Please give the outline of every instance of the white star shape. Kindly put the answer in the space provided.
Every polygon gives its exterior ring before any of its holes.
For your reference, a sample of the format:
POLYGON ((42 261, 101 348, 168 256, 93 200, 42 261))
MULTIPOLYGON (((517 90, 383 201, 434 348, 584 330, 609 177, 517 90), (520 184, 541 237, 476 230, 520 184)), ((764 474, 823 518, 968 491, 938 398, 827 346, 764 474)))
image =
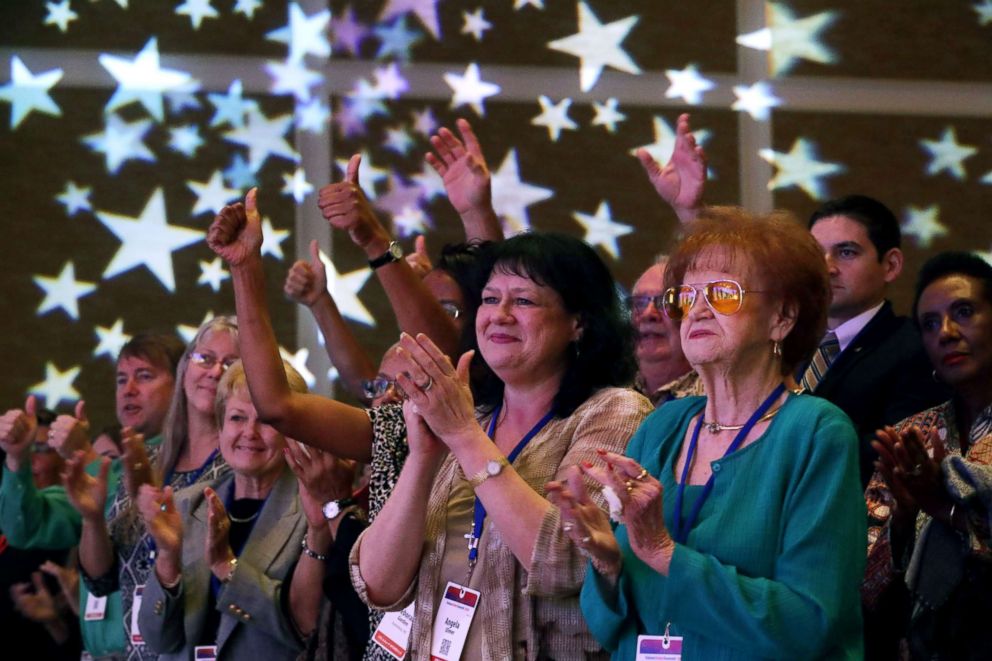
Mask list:
POLYGON ((199 260, 199 266, 201 271, 196 284, 208 285, 215 292, 219 292, 223 281, 230 278, 229 273, 225 270, 223 260, 219 257, 217 257, 210 262, 199 260))
POLYGON ((384 67, 379 67, 374 70, 373 74, 376 81, 374 88, 375 93, 384 98, 393 99, 398 99, 405 92, 409 89, 409 83, 400 73, 399 66, 395 61, 384 67))
POLYGON ((169 292, 175 293, 175 282, 172 259, 172 252, 201 241, 204 237, 204 232, 183 227, 172 226, 167 223, 163 188, 156 188, 137 219, 107 212, 97 211, 95 215, 121 242, 121 246, 104 272, 103 278, 110 278, 137 267, 145 266, 169 292))
POLYGON ((228 203, 240 197, 240 191, 226 187, 223 174, 220 170, 215 170, 207 182, 199 182, 187 180, 187 187, 197 195, 197 199, 192 211, 193 217, 208 212, 216 214, 228 203))
POLYGON ((986 184, 992 184, 992 171, 990 171, 984 175, 980 181, 981 183, 986 184))
POLYGON ((548 130, 549 136, 554 142, 558 141, 562 130, 576 130, 579 126, 567 116, 568 110, 572 102, 571 98, 566 98, 555 105, 547 96, 541 95, 538 99, 542 112, 531 120, 531 124, 535 126, 545 126, 548 130))
POLYGON ((414 142, 408 131, 402 127, 397 128, 386 128, 387 137, 383 143, 383 146, 400 154, 406 155, 414 144, 414 142))
POLYGON ((665 75, 670 80, 670 85, 665 94, 666 98, 682 98, 687 104, 696 105, 701 104, 703 93, 715 88, 716 84, 700 75, 698 69, 694 64, 690 64, 684 70, 667 69, 665 75))
POLYGON ((270 255, 281 261, 284 259, 284 254, 280 244, 289 237, 290 233, 288 230, 275 229, 269 218, 265 217, 262 221, 262 227, 263 241, 260 251, 262 256, 270 255))
POLYGON ((66 207, 66 212, 70 217, 75 215, 80 211, 90 211, 92 208, 89 197, 93 188, 87 187, 79 187, 72 181, 68 181, 66 185, 66 189, 55 198, 66 207))
POLYGON ((233 9, 234 13, 240 13, 247 17, 249 20, 253 19, 255 11, 262 7, 262 0, 236 0, 236 3, 233 9))
POLYGON ((73 383, 81 371, 81 367, 77 365, 70 368, 64 372, 58 369, 50 360, 46 364, 44 381, 34 384, 27 390, 30 393, 44 398, 44 404, 47 408, 54 409, 63 401, 74 402, 81 398, 80 393, 73 387, 73 383))
POLYGON ((463 25, 461 29, 461 34, 471 34, 477 42, 481 42, 486 31, 492 28, 492 24, 484 18, 484 10, 481 6, 472 13, 465 11, 462 12, 463 18, 463 25))
POLYGON ((817 160, 817 148, 814 142, 801 137, 796 140, 788 153, 776 152, 770 149, 759 149, 759 155, 765 160, 776 167, 776 175, 767 183, 768 190, 773 190, 797 186, 815 200, 820 200, 827 196, 821 179, 846 171, 845 167, 839 164, 817 160))
MULTIPOLYGON (((655 161, 663 164, 669 161, 674 151, 676 136, 675 132, 664 118, 656 115, 653 119, 654 142, 629 150, 630 155, 636 157, 638 149, 645 149, 655 161)), ((698 145, 703 146, 709 140, 711 133, 708 129, 700 129, 692 133, 698 145)))
POLYGON ((296 119, 298 128, 316 134, 320 134, 324 131, 331 114, 328 106, 320 98, 314 98, 308 103, 296 105, 296 119))
POLYGON ((609 98, 604 105, 594 101, 592 105, 595 112, 595 115, 592 121, 592 126, 604 126, 609 133, 614 133, 616 130, 616 124, 622 121, 626 120, 626 115, 618 111, 618 100, 615 98, 609 98))
POLYGON ((265 68, 273 79, 270 89, 271 93, 275 95, 292 94, 298 101, 309 101, 312 95, 310 88, 323 82, 323 77, 320 73, 307 69, 302 63, 290 61, 283 63, 272 61, 265 64, 265 68))
POLYGON ((772 75, 787 74, 800 59, 826 64, 836 61, 836 55, 819 41, 819 33, 827 27, 838 17, 839 13, 834 11, 826 11, 798 20, 792 10, 783 4, 768 2, 766 6, 768 11, 768 27, 757 31, 739 36, 736 40, 738 44, 758 50, 770 51, 772 75))
POLYGON ((426 202, 430 202, 436 197, 445 193, 444 183, 442 177, 428 164, 424 163, 419 173, 413 174, 410 178, 420 189, 420 197, 426 202))
POLYGON ((289 5, 289 23, 284 27, 266 33, 266 39, 289 45, 289 62, 299 63, 308 55, 320 57, 326 57, 330 55, 331 51, 327 35, 328 26, 331 16, 330 11, 325 9, 308 16, 304 13, 299 4, 294 2, 289 5))
POLYGON ((413 111, 411 114, 412 126, 415 131, 427 137, 431 136, 437 128, 438 124, 434 116, 431 108, 427 107, 422 112, 413 111))
POLYGON ((454 92, 450 107, 454 109, 464 105, 469 105, 479 115, 484 117, 485 113, 484 106, 484 100, 488 97, 498 94, 501 90, 500 86, 495 84, 486 82, 481 80, 479 66, 475 63, 470 63, 467 68, 464 76, 446 72, 443 77, 445 81, 454 92))
POLYGON ((58 276, 54 278, 45 276, 33 276, 34 283, 45 291, 45 296, 36 313, 40 316, 52 310, 61 308, 70 317, 75 320, 79 320, 78 299, 95 291, 98 286, 94 283, 75 280, 74 263, 70 260, 66 262, 58 276))
POLYGON ((291 195, 298 204, 302 204, 304 200, 314 189, 313 185, 307 181, 303 168, 298 167, 291 175, 286 173, 282 174, 284 184, 281 193, 291 195))
POLYGON ((618 238, 634 231, 632 226, 617 222, 612 217, 608 201, 602 200, 599 205, 594 216, 576 211, 571 215, 581 225, 585 233, 584 241, 594 247, 600 246, 615 259, 619 258, 618 238))
POLYGON ((522 181, 520 177, 516 149, 510 149, 499 168, 491 177, 493 204, 495 210, 503 219, 510 233, 517 233, 530 229, 530 222, 527 207, 552 197, 554 193, 551 189, 536 186, 522 181))
POLYGON ((343 317, 370 327, 376 327, 375 320, 358 297, 358 292, 362 289, 372 273, 371 269, 364 267, 348 273, 340 274, 330 259, 324 252, 319 251, 320 258, 325 266, 328 284, 327 288, 343 317))
POLYGON ((427 230, 428 220, 426 215, 419 207, 413 206, 405 206, 401 211, 393 216, 393 224, 398 236, 405 238, 411 237, 416 234, 424 234, 427 230))
POLYGON ((115 322, 112 327, 108 328, 100 326, 95 326, 94 330, 98 340, 98 344, 91 354, 95 358, 105 356, 112 361, 116 361, 122 348, 132 337, 123 331, 123 319, 118 318, 115 322))
POLYGON ((393 17, 413 11, 435 39, 439 41, 441 37, 436 5, 438 0, 388 0, 379 17, 379 23, 389 22, 393 17))
POLYGON ((905 219, 901 226, 901 232, 903 236, 911 236, 916 238, 916 244, 923 248, 929 248, 934 238, 947 235, 949 230, 939 221, 940 207, 936 204, 925 208, 918 207, 911 205, 906 208, 905 219))
MULTIPOLYGON (((389 173, 387 169, 377 167, 373 164, 371 154, 366 150, 361 151, 361 160, 358 171, 358 180, 367 198, 371 200, 376 199, 378 195, 376 189, 376 185, 380 182, 387 179, 389 173)), ((350 158, 336 159, 335 163, 342 173, 346 173, 350 158)))
POLYGON ((735 85, 733 91, 737 98, 730 107, 734 110, 747 112, 754 119, 758 121, 766 121, 770 114, 770 109, 781 105, 781 100, 773 94, 772 87, 765 81, 759 81, 749 86, 735 85))
POLYGON ((305 348, 300 348, 295 354, 288 351, 283 346, 279 347, 280 356, 283 360, 289 363, 301 376, 309 388, 315 387, 316 383, 315 375, 308 369, 307 364, 309 357, 309 349, 305 348))
POLYGON ((293 116, 288 114, 279 116, 269 120, 260 111, 253 110, 248 113, 247 126, 236 128, 225 133, 225 140, 248 147, 249 151, 249 166, 253 172, 257 172, 271 155, 294 161, 298 161, 298 156, 295 151, 283 137, 293 124, 293 116))
POLYGON ((931 160, 927 167, 927 174, 936 175, 946 170, 954 178, 961 181, 965 179, 966 173, 963 164, 964 160, 976 154, 978 150, 974 147, 957 142, 955 127, 947 126, 944 131, 939 141, 925 139, 918 141, 922 148, 929 153, 931 160))
POLYGON ((44 21, 44 25, 56 25, 62 33, 66 32, 69 26, 69 22, 78 19, 78 14, 71 10, 70 5, 70 0, 64 0, 60 3, 46 2, 46 8, 48 13, 44 21))
POLYGON ((212 93, 207 95, 209 101, 214 106, 216 111, 210 122, 211 128, 226 123, 236 128, 244 128, 244 119, 246 114, 258 111, 258 105, 255 100, 243 99, 243 85, 241 79, 236 79, 230 84, 227 94, 220 94, 212 93))
POLYGON ((190 74, 178 70, 161 68, 156 38, 152 37, 134 59, 130 61, 124 58, 108 54, 101 54, 98 59, 101 65, 114 77, 118 84, 117 89, 105 108, 108 113, 120 107, 136 101, 141 103, 149 113, 160 123, 163 119, 163 92, 185 88, 192 80, 190 74))
POLYGON ((982 0, 982 2, 971 6, 978 16, 979 25, 984 26, 992 24, 992 0, 982 0))
POLYGON ((194 30, 198 30, 201 25, 204 18, 217 18, 219 15, 218 11, 212 7, 209 0, 185 0, 183 4, 179 6, 175 9, 175 14, 180 15, 185 15, 190 17, 194 30))
POLYGON ((16 129, 27 115, 34 111, 61 117, 61 110, 47 93, 62 77, 63 73, 62 69, 53 69, 34 76, 18 56, 14 55, 11 59, 11 67, 10 82, 0 88, 0 99, 11 104, 11 129, 16 129))
POLYGON ((143 142, 145 135, 151 127, 151 120, 142 120, 132 123, 126 123, 114 113, 105 117, 105 130, 101 133, 91 134, 82 138, 83 142, 96 152, 105 154, 105 164, 109 174, 116 174, 119 169, 126 161, 134 159, 154 162, 156 158, 143 142))
POLYGON ((548 42, 549 48, 575 56, 580 59, 580 87, 583 92, 589 91, 597 82, 604 67, 609 66, 621 71, 634 74, 641 74, 641 69, 619 45, 639 20, 639 16, 632 16, 603 25, 584 2, 578 2, 578 34, 548 42))
POLYGON ((535 9, 544 10, 544 0, 514 0, 514 10, 517 11, 527 6, 531 6, 537 8, 535 9))
POLYGON ((171 149, 190 158, 194 157, 197 150, 205 143, 199 133, 198 125, 190 124, 169 129, 170 137, 169 145, 171 149))

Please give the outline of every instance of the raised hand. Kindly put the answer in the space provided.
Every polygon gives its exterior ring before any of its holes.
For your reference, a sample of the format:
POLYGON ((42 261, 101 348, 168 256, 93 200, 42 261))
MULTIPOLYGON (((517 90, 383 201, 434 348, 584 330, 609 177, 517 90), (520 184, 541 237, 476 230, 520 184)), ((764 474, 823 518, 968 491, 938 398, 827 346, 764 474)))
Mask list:
POLYGON ((407 262, 418 277, 423 278, 433 270, 433 265, 427 253, 426 240, 425 235, 418 235, 415 239, 415 251, 405 256, 407 262))
POLYGON ((102 520, 104 516, 104 510, 107 498, 107 482, 111 459, 104 457, 101 461, 99 471, 96 477, 91 476, 85 472, 86 456, 82 451, 77 451, 74 455, 66 460, 65 468, 62 474, 62 480, 66 495, 70 503, 80 514, 84 520, 102 520))
POLYGON ((359 169, 361 161, 361 154, 354 154, 348 164, 345 178, 342 182, 328 184, 319 190, 318 204, 325 219, 336 229, 347 231, 354 244, 364 250, 370 258, 374 258, 386 252, 390 242, 390 236, 378 219, 359 184, 359 169))
POLYGON ((328 295, 326 270, 323 262, 320 258, 318 242, 312 239, 309 246, 311 258, 310 262, 299 260, 295 262, 287 273, 283 290, 287 297, 295 302, 311 307, 324 295, 328 295))
POLYGON ((663 168, 644 148, 637 150, 637 156, 659 196, 673 208, 683 223, 694 218, 702 200, 706 175, 706 160, 703 148, 697 145, 691 131, 688 114, 681 114, 677 120, 675 147, 668 163, 663 168))
POLYGON ((42 573, 36 570, 32 575, 32 583, 20 583, 12 585, 10 591, 12 601, 19 612, 32 621, 42 623, 53 623, 59 619, 59 610, 54 598, 45 585, 42 573))
POLYGON ((35 396, 31 395, 26 400, 24 409, 9 409, 0 419, 0 446, 6 454, 6 464, 9 470, 16 472, 20 467, 22 462, 27 460, 37 429, 37 405, 35 396))
POLYGON ((152 537, 160 554, 167 554, 176 559, 180 558, 183 536, 183 529, 181 516, 175 507, 173 489, 169 485, 162 489, 145 483, 139 490, 135 503, 149 533, 152 537))
POLYGON ((141 485, 150 484, 154 486, 157 482, 147 452, 143 435, 135 432, 131 427, 124 427, 121 432, 123 453, 121 459, 125 489, 129 496, 134 500, 141 485))
POLYGON ((227 205, 217 214, 208 231, 207 242, 210 248, 232 266, 239 266, 251 257, 259 255, 262 242, 261 220, 256 204, 257 188, 252 188, 246 196, 244 204, 238 203, 227 205))
POLYGON ((566 480, 562 482, 554 481, 547 483, 545 487, 549 500, 560 509, 562 530, 584 554, 592 560, 594 568, 605 577, 615 580, 619 574, 621 566, 621 552, 606 513, 590 498, 579 469, 573 466, 566 470, 566 480))
POLYGON ((90 446, 90 438, 89 434, 90 424, 86 413, 84 400, 79 400, 75 406, 75 417, 68 415, 59 415, 52 424, 50 428, 48 444, 62 456, 66 458, 71 456, 78 450, 88 450, 90 446))
POLYGON ((430 140, 432 146, 437 153, 427 153, 425 157, 428 162, 442 178, 450 203, 460 215, 490 211, 492 207, 491 175, 478 140, 469 122, 464 119, 460 119, 455 122, 461 136, 461 140, 448 129, 443 127, 430 140))
POLYGON ((310 446, 304 446, 288 438, 283 454, 291 469, 298 479, 301 502, 310 526, 320 526, 324 524, 322 505, 330 500, 340 500, 351 495, 356 465, 354 461, 339 459, 332 454, 310 446))
POLYGON ((208 516, 206 540, 206 557, 208 565, 215 576, 224 581, 230 575, 231 569, 230 562, 236 557, 231 548, 229 540, 230 522, 225 506, 214 490, 210 488, 205 488, 204 493, 208 501, 208 516))

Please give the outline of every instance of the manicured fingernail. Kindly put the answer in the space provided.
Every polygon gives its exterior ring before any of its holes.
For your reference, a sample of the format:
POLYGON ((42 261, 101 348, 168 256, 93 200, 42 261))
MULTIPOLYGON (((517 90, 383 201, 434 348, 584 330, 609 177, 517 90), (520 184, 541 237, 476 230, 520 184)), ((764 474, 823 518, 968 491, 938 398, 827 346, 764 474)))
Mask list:
POLYGON ((581 463, 583 467, 588 468, 592 468, 593 466, 593 464, 591 462, 587 461, 582 461, 581 463))
POLYGON ((597 447, 596 452, 602 456, 605 456, 607 453, 606 449, 598 448, 597 447))

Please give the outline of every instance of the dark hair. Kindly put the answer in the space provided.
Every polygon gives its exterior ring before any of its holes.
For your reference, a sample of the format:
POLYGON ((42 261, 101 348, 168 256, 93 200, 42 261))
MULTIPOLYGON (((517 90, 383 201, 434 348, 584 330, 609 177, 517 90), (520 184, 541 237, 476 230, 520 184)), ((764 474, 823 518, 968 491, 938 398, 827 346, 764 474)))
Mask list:
POLYGON ((468 242, 445 244, 434 268, 448 273, 460 288, 464 303, 464 308, 461 312, 463 321, 460 347, 463 352, 474 347, 475 319, 481 298, 481 293, 488 276, 482 255, 489 249, 491 242, 475 240, 468 242))
POLYGON ((175 376, 179 361, 185 348, 181 340, 174 335, 153 333, 139 333, 123 345, 118 357, 118 362, 126 358, 133 357, 141 358, 175 376))
POLYGON ((825 330, 830 293, 829 277, 821 249, 812 236, 789 213, 779 212, 754 216, 740 207, 707 207, 691 226, 689 233, 671 256, 666 267, 664 285, 665 289, 682 283, 685 273, 700 263, 717 270, 732 272, 746 269, 758 279, 761 287, 781 297, 783 308, 795 310, 796 320, 793 328, 781 343, 783 375, 793 373, 799 364, 807 360, 819 343, 825 330), (713 264, 712 248, 721 248, 727 251, 725 262, 713 264))
POLYGON ((881 262, 884 255, 890 250, 901 246, 901 234, 899 222, 893 212, 883 203, 873 198, 863 195, 856 194, 827 201, 815 210, 810 218, 808 226, 812 228, 818 220, 834 216, 842 216, 858 222, 865 227, 869 237, 877 252, 878 261, 881 262))
MULTIPOLYGON (((553 404, 555 416, 568 416, 597 389, 608 386, 621 386, 630 383, 635 370, 632 347, 632 330, 624 319, 614 280, 609 270, 594 250, 577 238, 557 233, 533 232, 518 235, 501 242, 491 244, 482 257, 486 281, 496 271, 528 278, 540 285, 549 287, 558 293, 567 312, 578 315, 582 333, 569 351, 567 366, 553 404)), ((502 401, 504 384, 489 368, 481 354, 477 350, 473 363, 473 391, 477 402, 483 410, 491 410, 502 401)), ((472 348, 478 349, 477 339, 473 333, 472 348)))
POLYGON ((119 451, 123 451, 122 442, 122 427, 120 423, 116 423, 106 426, 101 429, 94 439, 105 435, 112 441, 119 451))
POLYGON ((39 426, 50 426, 55 421, 57 414, 50 409, 44 408, 36 411, 36 419, 39 426))
POLYGON ((922 267, 918 275, 914 297, 912 312, 913 319, 918 325, 918 305, 924 290, 940 278, 951 275, 963 275, 982 282, 982 294, 985 300, 992 305, 992 266, 983 259, 971 253, 960 251, 949 251, 937 254, 928 260, 922 267))

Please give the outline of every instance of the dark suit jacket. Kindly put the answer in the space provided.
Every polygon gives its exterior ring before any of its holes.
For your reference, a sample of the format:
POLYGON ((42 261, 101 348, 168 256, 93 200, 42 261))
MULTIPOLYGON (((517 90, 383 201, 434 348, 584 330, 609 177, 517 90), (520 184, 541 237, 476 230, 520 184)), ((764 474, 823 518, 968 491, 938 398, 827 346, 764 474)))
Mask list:
POLYGON ((876 454, 869 444, 876 430, 885 425, 892 425, 911 415, 946 401, 950 392, 933 378, 931 364, 924 350, 918 332, 910 319, 896 316, 887 300, 879 311, 836 359, 814 391, 815 395, 825 398, 847 413, 854 423, 861 441, 861 485, 865 488, 874 470, 873 464, 876 454))
MULTIPOLYGON (((215 607, 222 614, 217 635, 218 659, 295 659, 302 648, 302 642, 283 607, 291 576, 300 554, 300 546, 307 524, 298 496, 297 480, 288 467, 276 482, 242 551, 232 580, 219 591, 215 607)), ((164 659, 177 661, 190 659, 205 624, 211 573, 204 557, 208 507, 203 491, 206 486, 213 487, 222 500, 226 500, 233 490, 233 473, 210 483, 198 483, 177 493, 177 505, 183 513, 184 530, 182 580, 175 595, 162 588, 154 571, 149 574, 139 616, 139 627, 147 645, 164 659)))

